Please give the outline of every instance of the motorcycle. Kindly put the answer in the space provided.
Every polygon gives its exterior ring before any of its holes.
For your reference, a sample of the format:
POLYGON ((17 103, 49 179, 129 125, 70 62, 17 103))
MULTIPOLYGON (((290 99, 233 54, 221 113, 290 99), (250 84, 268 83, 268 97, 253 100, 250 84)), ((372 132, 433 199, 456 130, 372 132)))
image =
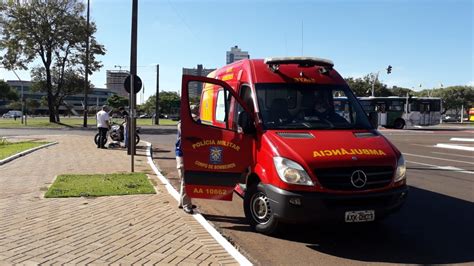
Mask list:
MULTIPOLYGON (((119 124, 114 123, 108 131, 106 137, 103 141, 104 143, 104 147, 107 142, 109 137, 112 141, 117 142, 124 142, 124 126, 119 124)), ((141 127, 137 127, 136 129, 135 140, 135 144, 138 144, 140 141, 140 136, 138 135, 140 128, 141 127)), ((96 145, 98 144, 100 135, 98 132, 95 136, 94 141, 96 145)))

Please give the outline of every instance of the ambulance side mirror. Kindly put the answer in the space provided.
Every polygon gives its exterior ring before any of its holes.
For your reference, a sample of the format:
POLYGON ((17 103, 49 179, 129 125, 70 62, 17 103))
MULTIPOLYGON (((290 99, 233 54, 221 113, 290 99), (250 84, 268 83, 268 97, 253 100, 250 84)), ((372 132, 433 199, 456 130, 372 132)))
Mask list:
POLYGON ((378 112, 374 111, 369 113, 369 120, 371 125, 376 129, 378 128, 378 112))
POLYGON ((243 111, 239 113, 238 118, 238 124, 242 129, 243 133, 248 134, 254 134, 256 131, 256 129, 253 123, 253 120, 247 112, 243 111))

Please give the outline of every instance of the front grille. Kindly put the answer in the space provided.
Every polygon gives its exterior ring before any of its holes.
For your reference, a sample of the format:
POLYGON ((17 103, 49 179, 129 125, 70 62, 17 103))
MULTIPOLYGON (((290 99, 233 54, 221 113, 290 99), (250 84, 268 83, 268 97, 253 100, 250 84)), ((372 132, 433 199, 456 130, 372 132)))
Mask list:
POLYGON ((345 167, 337 168, 315 169, 314 171, 319 181, 324 188, 335 190, 353 191, 362 190, 381 188, 389 185, 392 180, 394 169, 390 166, 385 166, 383 167, 345 167), (351 181, 351 177, 355 170, 362 170, 366 174, 367 178, 367 182, 364 187, 359 188, 355 187, 351 181))

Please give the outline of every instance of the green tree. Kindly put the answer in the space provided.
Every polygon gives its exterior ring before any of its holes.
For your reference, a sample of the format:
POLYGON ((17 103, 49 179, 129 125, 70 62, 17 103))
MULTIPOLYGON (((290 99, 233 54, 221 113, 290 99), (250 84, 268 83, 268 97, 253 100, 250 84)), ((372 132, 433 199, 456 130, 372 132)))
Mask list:
MULTIPOLYGON (((361 78, 355 78, 349 77, 345 79, 349 86, 353 91, 356 95, 358 97, 371 96, 373 77, 369 74, 361 78)), ((374 92, 375 96, 380 97, 392 96, 392 92, 387 88, 387 85, 382 83, 377 79, 374 85, 374 92)))
POLYGON ((36 109, 38 109, 41 105, 39 101, 35 99, 26 99, 26 106, 29 113, 32 114, 34 113, 36 109))
POLYGON ((107 99, 106 104, 111 107, 116 109, 116 108, 128 106, 128 99, 124 97, 114 94, 107 99))
MULTIPOLYGON (((60 122, 59 111, 60 106, 65 104, 64 99, 68 96, 76 94, 83 92, 84 88, 84 83, 85 81, 78 70, 75 70, 71 68, 66 69, 62 74, 60 70, 53 68, 51 74, 51 92, 53 96, 53 102, 51 103, 53 106, 55 117, 55 122, 60 122)), ((31 73, 32 77, 32 91, 46 91, 47 84, 46 83, 45 70, 43 67, 33 68, 31 73)), ((92 85, 90 83, 88 87, 91 92, 92 85)))
POLYGON ((15 101, 19 100, 19 96, 18 95, 7 83, 2 80, 0 80, 0 99, 3 100, 11 100, 15 101))
MULTIPOLYGON (((139 111, 144 113, 151 114, 155 112, 156 99, 156 95, 152 95, 147 99, 145 103, 139 106, 139 111)), ((161 112, 161 107, 160 110, 161 112)))
POLYGON ((17 110, 21 110, 22 105, 20 101, 13 101, 11 102, 6 106, 10 109, 17 110))
POLYGON ((434 92, 434 96, 443 98, 443 102, 444 114, 448 110, 455 110, 457 115, 459 114, 463 105, 465 111, 474 106, 474 86, 452 86, 444 89, 440 89, 434 92))
POLYGON ((0 42, 0 50, 7 50, 2 59, 3 65, 8 69, 28 69, 28 65, 39 57, 43 66, 33 72, 37 82, 45 82, 42 88, 47 94, 48 107, 50 115, 50 122, 58 122, 58 105, 61 101, 58 91, 65 89, 67 82, 65 78, 70 72, 84 73, 83 60, 87 36, 91 37, 90 62, 89 68, 92 73, 102 66, 94 57, 105 53, 103 46, 97 43, 93 35, 96 31, 96 26, 92 22, 88 32, 86 20, 83 15, 85 5, 77 0, 56 0, 54 1, 1 1, 0 6, 0 27, 2 31, 2 38, 0 42))
MULTIPOLYGON (((160 100, 159 105, 160 113, 165 114, 175 114, 179 113, 181 99, 177 92, 165 91, 161 91, 159 95, 160 100)), ((156 95, 151 95, 147 100, 141 107, 142 111, 146 113, 151 114, 155 112, 156 100, 156 95)))
POLYGON ((392 95, 395 96, 406 97, 407 93, 410 95, 415 95, 415 91, 411 90, 411 89, 395 86, 393 86, 390 90, 392 95))

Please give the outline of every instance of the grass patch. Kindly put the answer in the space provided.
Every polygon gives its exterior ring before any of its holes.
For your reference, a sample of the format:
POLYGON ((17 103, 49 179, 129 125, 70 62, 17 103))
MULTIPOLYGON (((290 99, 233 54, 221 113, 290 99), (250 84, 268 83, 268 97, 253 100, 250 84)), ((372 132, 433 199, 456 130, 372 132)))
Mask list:
POLYGON ((116 174, 103 174, 81 175, 60 175, 46 193, 45 198, 77 197, 92 197, 103 196, 122 195, 145 194, 155 194, 155 191, 147 177, 144 173, 120 173, 116 174))
POLYGON ((36 142, 32 141, 16 142, 12 142, 0 141, 0 160, 4 159, 13 155, 29 149, 37 147, 49 143, 47 142, 36 142))
MULTIPOLYGON (((150 119, 137 119, 137 125, 141 126, 150 125, 154 125, 154 119, 153 121, 150 119)), ((174 121, 170 119, 159 119, 159 125, 177 125, 178 121, 174 121)))

